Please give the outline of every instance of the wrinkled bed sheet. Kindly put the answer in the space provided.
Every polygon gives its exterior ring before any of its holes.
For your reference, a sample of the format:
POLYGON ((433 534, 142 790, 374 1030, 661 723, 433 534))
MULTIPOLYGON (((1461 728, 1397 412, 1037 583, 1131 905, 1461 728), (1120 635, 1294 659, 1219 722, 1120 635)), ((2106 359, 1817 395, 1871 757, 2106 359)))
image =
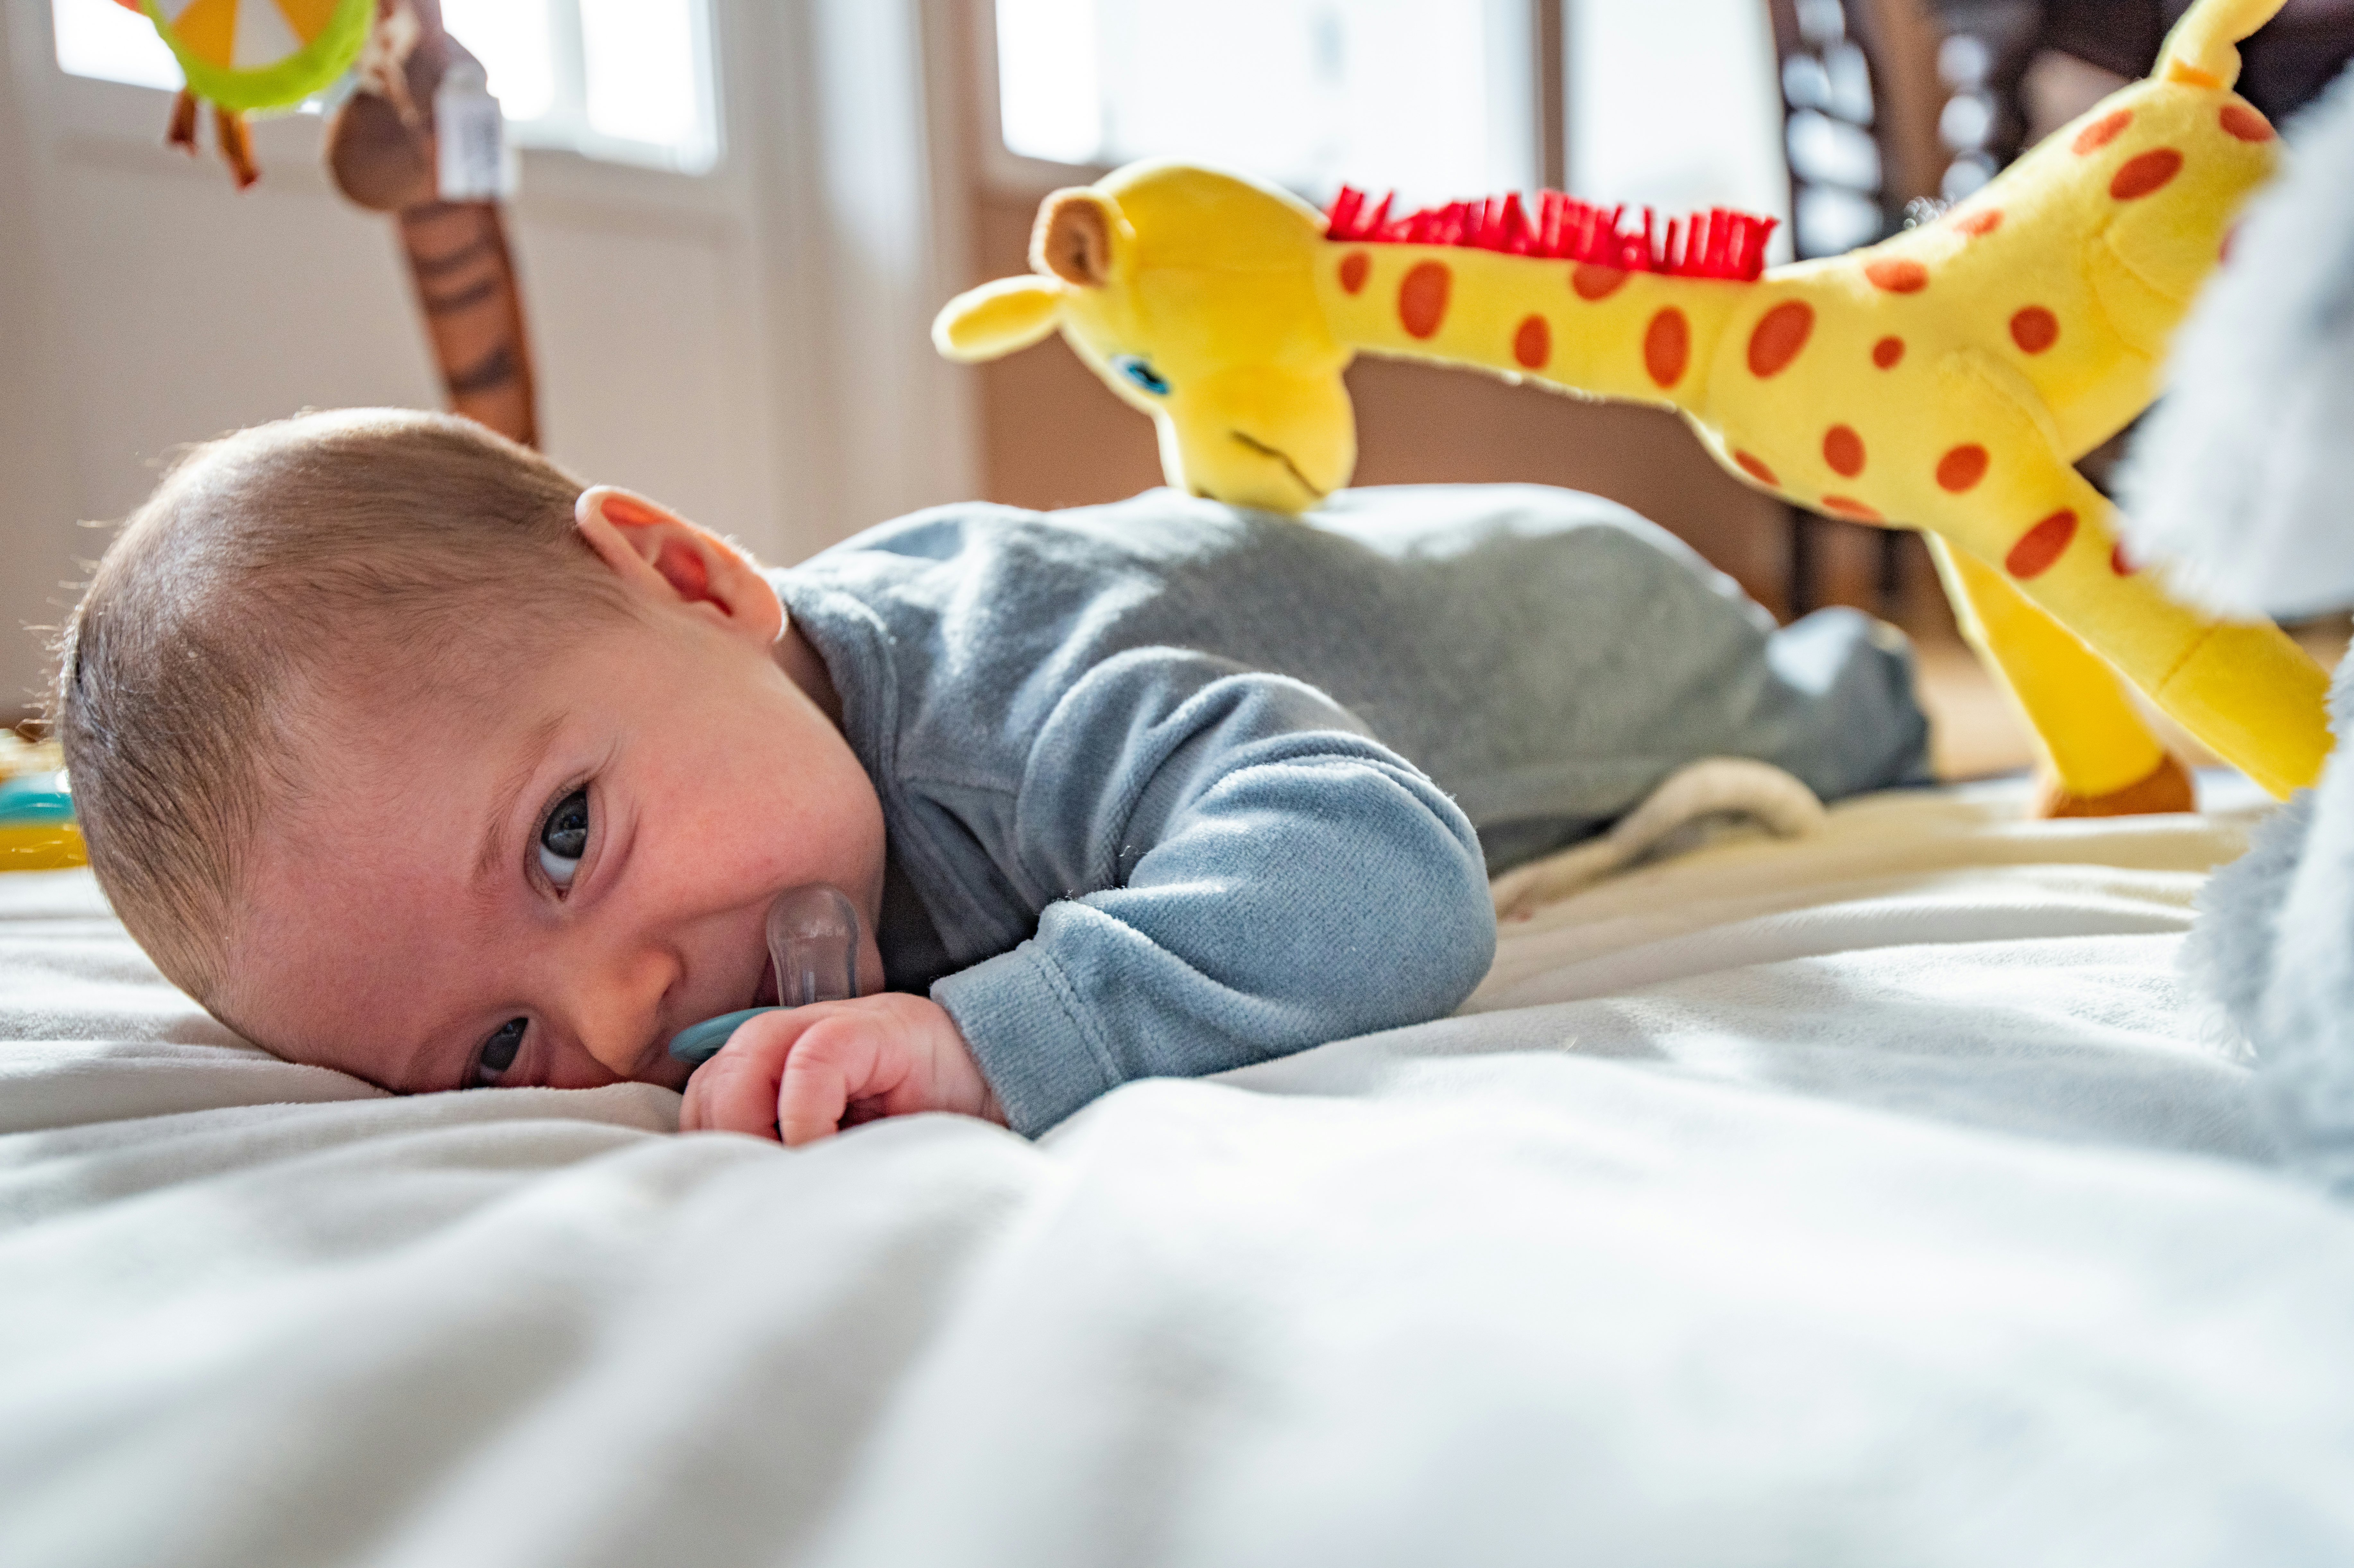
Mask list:
POLYGON ((801 1152, 726 1135, 673 1136, 676 1097, 648 1087, 391 1097, 244 1049, 155 977, 80 873, 0 876, 0 1551, 10 1565, 956 1563, 2340 1564, 2354 1561, 2354 1215, 2274 1174, 2243 1063, 2210 1039, 2174 977, 2173 957, 2203 873, 2238 850, 2247 815, 2023 824, 2016 789, 1853 801, 1814 840, 1726 842, 1611 880, 1507 928, 1496 970, 1462 1015, 1207 1080, 1128 1086, 1034 1144, 957 1118, 879 1123, 801 1152))

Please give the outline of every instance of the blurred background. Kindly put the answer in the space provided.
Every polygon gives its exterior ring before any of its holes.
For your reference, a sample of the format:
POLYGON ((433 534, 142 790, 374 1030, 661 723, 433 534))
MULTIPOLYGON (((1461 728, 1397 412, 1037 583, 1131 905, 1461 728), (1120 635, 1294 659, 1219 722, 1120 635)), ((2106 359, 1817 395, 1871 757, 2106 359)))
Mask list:
MULTIPOLYGON (((1055 344, 974 370, 938 363, 925 335, 933 311, 961 288, 1022 269, 1039 197, 1137 157, 1171 154, 1250 169, 1322 206, 1343 181, 1426 201, 1549 185, 1603 202, 1744 208, 1783 218, 1773 260, 1833 253, 1882 238, 1973 189, 2029 143, 2148 66, 2180 0, 442 0, 448 26, 484 64, 523 159, 508 221, 530 327, 544 445, 586 478, 643 489, 780 563, 915 507, 975 496, 1043 509, 1112 500, 1160 482, 1151 431, 1055 344)), ((0 719, 33 714, 47 673, 43 644, 108 535, 177 445, 311 406, 441 403, 408 275, 387 219, 345 204, 319 165, 320 117, 293 113, 256 126, 263 182, 249 193, 158 143, 177 70, 147 24, 108 0, 0 0, 0 719)), ((1538 481, 1622 500, 1683 536, 1779 615, 1840 601, 1874 609, 1922 640, 1946 773, 1988 772, 2025 761, 2025 742, 1958 645, 1917 540, 1797 514, 1725 477, 1672 416, 1582 403, 1459 372, 1363 360, 1351 373, 1363 450, 1357 482, 1538 481)), ((2296 0, 2250 48, 2243 92, 2285 121, 2354 54, 2354 0, 2296 0)))

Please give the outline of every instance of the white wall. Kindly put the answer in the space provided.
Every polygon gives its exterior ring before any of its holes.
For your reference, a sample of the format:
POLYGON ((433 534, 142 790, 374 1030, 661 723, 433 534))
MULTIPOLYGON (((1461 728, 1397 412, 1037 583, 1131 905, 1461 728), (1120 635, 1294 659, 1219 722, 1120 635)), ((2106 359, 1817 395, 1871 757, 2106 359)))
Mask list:
MULTIPOLYGON (((530 154, 513 217, 550 453, 589 478, 641 488, 778 560, 793 560, 868 523, 973 491, 973 440, 964 381, 932 361, 924 330, 955 275, 962 208, 933 188, 942 128, 928 122, 918 0, 715 0, 728 150, 718 171, 701 179, 530 154)), ((32 625, 55 623, 105 535, 76 522, 120 519, 147 491, 157 465, 176 445, 303 408, 371 403, 435 407, 438 395, 388 221, 343 204, 317 166, 318 122, 291 119, 261 126, 262 185, 240 197, 211 158, 194 164, 158 145, 167 100, 160 93, 66 78, 54 66, 47 0, 0 0, 0 715, 31 704, 47 670, 32 625)))

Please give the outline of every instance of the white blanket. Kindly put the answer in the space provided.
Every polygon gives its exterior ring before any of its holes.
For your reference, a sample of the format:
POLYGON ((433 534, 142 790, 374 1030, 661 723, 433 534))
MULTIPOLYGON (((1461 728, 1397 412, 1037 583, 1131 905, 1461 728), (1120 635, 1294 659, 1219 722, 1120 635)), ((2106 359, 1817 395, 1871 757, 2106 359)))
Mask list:
POLYGON ((2203 871, 2236 851, 2244 817, 2023 825, 2015 790, 1863 800, 1801 842, 1731 842, 1616 878, 1507 929, 1495 973, 1461 1016, 1203 1081, 1130 1085, 1038 1142, 940 1116, 879 1124, 798 1153, 733 1136, 672 1137, 676 1098, 648 1087, 385 1098, 355 1081, 247 1051, 159 982, 78 873, 0 879, 0 1561, 48 1564, 1005 1563, 2285 1564, 2354 1563, 2354 1215, 2273 1174, 2240 1065, 2190 1018, 2171 960, 2203 871))

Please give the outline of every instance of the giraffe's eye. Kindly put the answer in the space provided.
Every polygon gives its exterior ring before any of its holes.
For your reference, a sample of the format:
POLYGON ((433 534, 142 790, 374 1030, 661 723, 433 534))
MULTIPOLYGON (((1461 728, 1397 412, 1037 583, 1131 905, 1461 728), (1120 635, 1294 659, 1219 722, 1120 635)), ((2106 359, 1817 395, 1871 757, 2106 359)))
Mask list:
POLYGON ((1129 380, 1145 391, 1156 397, 1165 397, 1172 391, 1169 382, 1156 372, 1146 359, 1133 355, 1118 355, 1112 361, 1113 366, 1129 380))

